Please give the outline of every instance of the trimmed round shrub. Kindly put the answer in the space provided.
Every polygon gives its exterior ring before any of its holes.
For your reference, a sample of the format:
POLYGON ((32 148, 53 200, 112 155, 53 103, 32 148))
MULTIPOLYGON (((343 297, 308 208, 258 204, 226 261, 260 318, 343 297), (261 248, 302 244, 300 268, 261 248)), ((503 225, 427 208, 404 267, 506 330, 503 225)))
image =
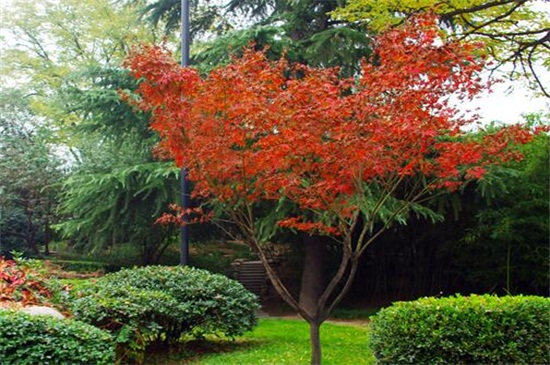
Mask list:
POLYGON ((255 312, 259 307, 256 296, 248 291, 238 282, 221 275, 213 274, 208 271, 186 267, 147 266, 139 268, 128 269, 106 275, 96 281, 94 285, 82 291, 73 304, 73 313, 76 318, 110 331, 115 335, 120 351, 130 351, 137 355, 153 342, 168 344, 179 341, 182 335, 199 338, 207 334, 221 334, 232 337, 237 336, 253 329, 257 322, 255 312))
POLYGON ((378 362, 384 364, 408 363, 413 364, 472 364, 476 363, 491 364, 550 364, 550 345, 548 332, 550 324, 550 299, 532 296, 513 296, 499 297, 487 295, 473 295, 468 297, 426 298, 410 302, 400 302, 380 311, 372 320, 370 345, 378 362))
POLYGON ((113 364, 115 360, 115 349, 112 336, 108 333, 85 323, 69 319, 59 319, 43 315, 32 316, 23 312, 0 309, 0 363, 5 364, 17 364, 21 365, 30 364, 113 364))

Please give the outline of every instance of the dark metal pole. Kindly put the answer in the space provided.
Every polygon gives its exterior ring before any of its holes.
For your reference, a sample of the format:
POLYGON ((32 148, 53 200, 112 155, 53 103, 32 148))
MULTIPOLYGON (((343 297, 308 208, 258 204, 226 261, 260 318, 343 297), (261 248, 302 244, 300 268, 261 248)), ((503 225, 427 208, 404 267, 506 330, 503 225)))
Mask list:
MULTIPOLYGON (((189 22, 190 18, 189 13, 189 0, 181 0, 181 66, 189 66, 189 61, 190 35, 189 28, 190 30, 189 22)), ((188 223, 189 219, 187 214, 184 214, 183 218, 184 222, 180 229, 180 265, 188 265, 189 261, 189 244, 188 223)), ((189 191, 188 172, 185 167, 180 170, 181 190, 181 202, 184 213, 189 207, 189 191)))
MULTIPOLYGON (((188 265, 189 261, 189 244, 188 223, 189 219, 187 214, 183 214, 183 224, 180 229, 180 265, 188 265)), ((181 195, 182 207, 185 212, 189 208, 189 191, 188 172, 186 168, 182 168, 180 171, 181 189, 181 195)))
POLYGON ((190 29, 189 22, 190 18, 189 11, 189 0, 181 0, 181 8, 182 6, 181 15, 181 20, 182 24, 181 33, 181 66, 188 66, 190 57, 189 58, 190 40, 190 29))

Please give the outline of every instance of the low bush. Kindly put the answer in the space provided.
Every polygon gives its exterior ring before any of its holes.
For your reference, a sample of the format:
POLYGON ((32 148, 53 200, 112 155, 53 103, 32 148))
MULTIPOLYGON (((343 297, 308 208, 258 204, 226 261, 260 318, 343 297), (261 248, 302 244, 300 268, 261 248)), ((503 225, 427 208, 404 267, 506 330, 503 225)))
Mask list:
POLYGON ((550 364, 550 343, 547 338, 550 321, 550 299, 532 296, 515 296, 499 297, 487 295, 473 295, 468 297, 426 298, 410 302, 400 302, 382 310, 374 317, 371 326, 371 335, 370 344, 379 363, 388 364, 400 363, 449 364, 467 364, 480 363, 503 364, 507 363, 522 364, 550 364))
POLYGON ((76 318, 110 331, 115 335, 118 348, 118 357, 130 356, 139 361, 146 347, 153 343, 171 344, 179 340, 183 334, 197 339, 207 334, 221 334, 232 337, 253 329, 257 322, 254 311, 258 308, 257 298, 249 292, 239 283, 224 276, 210 273, 202 270, 179 266, 175 267, 150 266, 140 268, 128 269, 109 274, 97 280, 93 286, 83 290, 73 304, 73 312, 76 318))
POLYGON ((69 288, 50 274, 50 268, 44 261, 31 259, 26 259, 19 257, 12 260, 8 260, 0 257, 0 307, 11 308, 18 308, 31 305, 40 305, 53 306, 57 309, 66 312, 69 307, 70 299, 69 288))
POLYGON ((47 303, 52 296, 50 289, 47 284, 47 280, 37 269, 37 265, 41 264, 35 260, 26 260, 20 258, 16 260, 10 260, 0 257, 0 303, 5 302, 17 302, 25 305, 47 303))
POLYGON ((90 325, 70 319, 58 319, 43 315, 33 316, 20 312, 0 309, 0 360, 4 364, 114 364, 114 345, 110 334, 90 325))

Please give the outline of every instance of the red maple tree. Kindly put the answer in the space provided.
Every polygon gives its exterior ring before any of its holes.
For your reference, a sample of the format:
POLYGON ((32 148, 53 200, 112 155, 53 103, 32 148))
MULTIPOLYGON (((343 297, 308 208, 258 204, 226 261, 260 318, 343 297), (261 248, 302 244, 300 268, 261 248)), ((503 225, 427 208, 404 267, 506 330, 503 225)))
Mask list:
POLYGON ((195 183, 194 195, 221 203, 226 213, 239 228, 245 241, 257 251, 277 292, 311 325, 312 363, 321 363, 319 327, 345 295, 355 276, 359 258, 376 238, 395 221, 404 221, 410 213, 429 214, 424 204, 440 191, 457 189, 469 181, 483 177, 486 165, 521 157, 513 149, 514 144, 528 142, 531 132, 518 126, 503 128, 494 133, 472 135, 463 129, 476 120, 462 117, 449 100, 471 99, 485 87, 477 75, 484 63, 475 57, 477 44, 443 42, 431 16, 420 16, 376 39, 374 57, 363 62, 360 74, 352 78, 340 78, 338 68, 322 69, 288 63, 283 59, 275 62, 267 59, 264 52, 245 49, 242 56, 202 77, 196 69, 180 67, 163 47, 145 46, 129 57, 128 64, 136 77, 141 79, 138 107, 152 112, 152 128, 160 134, 159 151, 175 160, 176 165, 188 167, 190 179, 195 183), (301 209, 302 214, 286 217, 278 222, 282 226, 333 237, 342 247, 340 266, 313 307, 305 307, 291 295, 268 263, 268 258, 262 248, 254 204, 260 201, 282 199, 293 202, 301 209))

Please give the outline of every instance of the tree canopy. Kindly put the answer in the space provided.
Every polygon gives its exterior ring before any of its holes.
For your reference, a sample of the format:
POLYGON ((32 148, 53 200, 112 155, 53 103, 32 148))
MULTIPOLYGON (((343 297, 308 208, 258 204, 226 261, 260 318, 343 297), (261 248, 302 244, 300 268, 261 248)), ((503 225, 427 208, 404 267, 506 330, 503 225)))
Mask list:
MULTIPOLYGON (((284 0, 250 1, 232 0, 222 6, 206 1, 191 1, 191 34, 194 38, 191 51, 192 63, 200 67, 204 71, 209 71, 221 64, 227 64, 230 60, 230 54, 240 53, 243 47, 254 42, 259 50, 269 45, 268 55, 276 60, 284 53, 289 60, 319 66, 342 66, 342 72, 348 75, 355 73, 359 68, 359 59, 370 52, 370 39, 363 26, 330 18, 329 12, 335 9, 338 4, 337 0, 293 1, 284 0)), ((181 20, 181 1, 171 0, 150 1, 145 3, 135 0, 122 0, 140 6, 144 16, 156 26, 166 24, 166 30, 171 34, 181 20)))
MULTIPOLYGON (((176 201, 177 180, 172 172, 160 173, 165 164, 154 161, 152 149, 157 137, 148 129, 148 115, 138 112, 122 101, 118 89, 133 90, 138 85, 127 70, 121 69, 121 62, 132 46, 140 42, 157 40, 156 30, 140 22, 137 9, 108 0, 90 1, 61 0, 33 3, 14 1, 11 8, 2 12, 2 34, 11 37, 1 55, 2 77, 18 83, 19 87, 28 90, 25 99, 30 113, 40 119, 57 147, 68 155, 70 174, 59 187, 63 187, 61 208, 57 213, 64 221, 56 226, 69 240, 91 250, 119 243, 133 242, 142 252, 144 262, 153 262, 172 237, 174 231, 154 226, 154 221, 169 204, 176 201)), ((10 156, 6 161, 14 164, 26 155, 10 156)), ((45 178, 34 181, 38 190, 44 189, 45 178)))
MULTIPOLYGON (((155 32, 139 23, 136 10, 130 7, 116 6, 109 0, 91 1, 68 0, 58 1, 50 0, 30 3, 22 0, 15 0, 10 7, 3 8, 1 23, 4 41, 0 58, 0 73, 3 81, 17 82, 20 86, 25 85, 30 94, 31 107, 36 114, 49 118, 51 124, 70 126, 80 120, 65 112, 63 103, 56 99, 59 90, 65 86, 68 78, 87 69, 110 68, 118 67, 132 45, 145 41, 156 41, 155 32)), ((89 86, 81 79, 76 83, 81 89, 89 86)))
POLYGON ((440 17, 441 28, 445 30, 447 35, 453 39, 481 40, 485 45, 484 51, 496 62, 491 67, 492 69, 511 62, 515 66, 511 76, 522 73, 530 77, 534 84, 545 96, 550 97, 549 90, 537 73, 537 65, 550 71, 550 15, 544 1, 522 0, 499 0, 495 1, 477 0, 455 0, 445 1, 423 0, 419 1, 385 0, 349 0, 341 7, 332 13, 335 18, 366 24, 369 28, 380 31, 402 23, 407 18, 421 12, 433 12, 440 17))
POLYGON ((20 90, 10 90, 0 89, 0 251, 12 249, 22 250, 26 249, 38 254, 38 242, 47 244, 51 237, 50 225, 55 222, 54 215, 60 182, 63 176, 63 161, 59 156, 52 142, 53 138, 51 132, 44 126, 39 117, 34 114, 30 108, 25 94, 20 90))

